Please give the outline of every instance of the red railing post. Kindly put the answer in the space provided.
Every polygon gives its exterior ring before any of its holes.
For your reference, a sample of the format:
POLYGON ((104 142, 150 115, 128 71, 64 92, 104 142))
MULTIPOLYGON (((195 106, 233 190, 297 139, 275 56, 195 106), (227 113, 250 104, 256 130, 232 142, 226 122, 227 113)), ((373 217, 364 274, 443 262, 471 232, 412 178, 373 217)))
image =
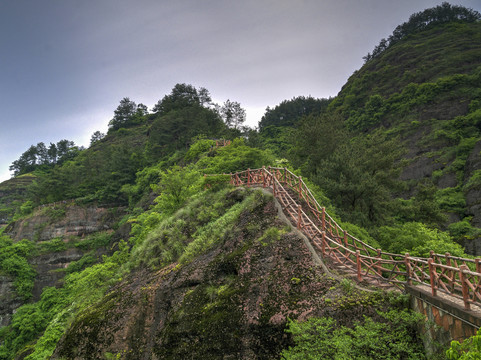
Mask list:
POLYGON ((467 265, 464 264, 460 266, 460 268, 459 275, 462 287, 462 294, 463 296, 464 306, 466 310, 470 310, 469 295, 469 288, 467 282, 466 275, 465 277, 464 271, 468 271, 469 269, 467 265))
POLYGON ((377 253, 378 263, 376 267, 377 273, 378 275, 382 277, 382 269, 381 271, 382 265, 381 266, 382 256, 382 250, 380 249, 376 249, 377 253))
POLYGON ((300 199, 302 199, 302 178, 300 175, 298 178, 298 194, 300 199))
POLYGON ((321 230, 324 231, 326 230, 325 212, 325 207, 322 207, 321 223, 322 227, 321 230))
POLYGON ((357 274, 357 278, 360 283, 362 281, 361 270, 361 265, 360 252, 358 249, 356 252, 357 274))
POLYGON ((321 243, 322 255, 325 256, 325 252, 326 242, 325 235, 326 237, 325 231, 322 231, 321 243))
POLYGON ((273 196, 276 197, 276 181, 273 177, 272 182, 273 182, 272 184, 273 192, 273 196))
POLYGON ((481 273, 481 260, 478 258, 476 258, 475 261, 476 268, 476 272, 481 273))
POLYGON ((436 272, 434 265, 434 260, 431 258, 429 258, 428 261, 429 271, 430 281, 432 296, 437 296, 437 291, 436 284, 435 280, 436 272))
POLYGON ((404 258, 406 269, 406 281, 407 285, 412 285, 412 269, 411 264, 409 258, 409 253, 405 253, 405 260, 404 258))
MULTIPOLYGON (((448 273, 449 285, 452 292, 454 288, 454 273, 452 270, 448 270, 448 273)), ((451 260, 450 256, 452 255, 448 252, 445 253, 446 258, 446 262, 447 266, 452 266, 451 260)))
POLYGON ((250 168, 248 168, 247 171, 247 185, 249 188, 251 181, 250 168))
POLYGON ((284 167, 284 183, 287 183, 287 169, 288 168, 284 167))
MULTIPOLYGON (((476 272, 478 273, 476 281, 477 284, 479 284, 481 279, 481 275, 478 274, 481 274, 481 260, 478 258, 476 258, 475 261, 476 268, 476 272)), ((478 288, 478 293, 481 293, 481 288, 478 288)))
POLYGON ((265 166, 263 166, 262 168, 262 172, 263 188, 267 187, 266 186, 265 179, 265 166))
POLYGON ((299 204, 298 206, 298 215, 297 228, 300 229, 301 229, 302 213, 302 208, 299 204))

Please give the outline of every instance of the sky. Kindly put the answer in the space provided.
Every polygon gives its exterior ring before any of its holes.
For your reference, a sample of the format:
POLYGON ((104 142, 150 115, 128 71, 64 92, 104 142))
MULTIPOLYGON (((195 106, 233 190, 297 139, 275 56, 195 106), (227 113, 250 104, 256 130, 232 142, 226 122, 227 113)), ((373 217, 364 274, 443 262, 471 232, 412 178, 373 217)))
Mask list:
MULTIPOLYGON (((363 65, 362 58, 412 14, 442 4, 440 0, 171 0, 0 0, 0 181, 10 178, 9 165, 31 146, 43 141, 47 145, 66 139, 74 141, 76 145, 88 147, 91 135, 96 131, 106 132, 114 111, 124 96, 151 108, 179 82, 207 88, 215 102, 221 105, 228 99, 239 102, 247 113, 247 124, 255 127, 268 106, 272 108, 284 100, 299 96, 327 98, 336 96, 351 74, 363 65)), ((451 4, 464 6, 481 12, 481 0, 451 0, 451 4)))

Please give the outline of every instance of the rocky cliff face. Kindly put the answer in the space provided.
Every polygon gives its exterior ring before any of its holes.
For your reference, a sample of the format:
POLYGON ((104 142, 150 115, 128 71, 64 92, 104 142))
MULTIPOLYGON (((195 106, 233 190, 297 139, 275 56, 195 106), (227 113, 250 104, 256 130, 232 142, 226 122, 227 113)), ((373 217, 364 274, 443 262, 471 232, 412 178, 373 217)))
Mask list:
POLYGON ((66 275, 62 270, 68 267, 71 262, 80 260, 85 252, 77 248, 71 248, 64 251, 48 253, 34 257, 31 262, 35 269, 37 274, 35 279, 33 291, 33 300, 38 301, 44 287, 51 286, 60 286, 60 281, 66 275))
MULTIPOLYGON (((16 241, 24 239, 36 241, 39 246, 44 242, 57 238, 63 240, 66 244, 64 249, 48 252, 43 251, 40 255, 34 256, 28 261, 36 271, 32 301, 38 301, 44 287, 51 286, 60 286, 65 273, 63 269, 67 268, 70 263, 80 260, 86 251, 81 248, 67 245, 70 239, 76 239, 81 242, 84 236, 96 232, 110 230, 117 217, 115 212, 106 208, 88 207, 82 207, 69 204, 59 204, 55 205, 48 205, 38 209, 29 217, 9 224, 4 231, 16 241)), ((0 275, 0 327, 8 325, 15 310, 25 302, 16 295, 13 281, 10 277, 0 275)), ((100 248, 94 253, 98 258, 108 250, 100 248)))
POLYGON ((14 288, 13 279, 7 276, 0 275, 0 328, 9 324, 13 313, 15 309, 22 305, 22 299, 17 296, 14 288))
MULTIPOLYGON (((468 187, 465 191, 467 216, 472 216, 471 222, 473 226, 481 228, 481 189, 478 185, 473 187, 468 187)), ((475 171, 481 169, 481 141, 478 141, 469 155, 467 159, 465 168, 464 185, 468 183, 469 179, 474 175, 475 171)), ((473 239, 467 239, 464 245, 467 251, 472 254, 481 255, 481 237, 477 237, 473 239)))
POLYGON ((83 236, 95 232, 109 229, 116 217, 106 208, 84 207, 62 203, 55 205, 48 205, 40 208, 35 211, 32 216, 12 223, 6 228, 5 233, 16 241, 23 239, 27 239, 37 241, 44 241, 58 237, 64 238, 70 236, 83 236))
POLYGON ((17 206, 24 202, 26 198, 28 185, 29 187, 35 178, 36 177, 30 174, 26 174, 15 178, 10 179, 0 183, 0 225, 8 223, 12 218, 15 212, 17 206))
POLYGON ((331 316, 348 325, 365 315, 377 316, 368 294, 356 291, 346 296, 335 279, 322 270, 300 234, 286 229, 286 224, 276 217, 278 212, 272 200, 253 213, 244 213, 240 218, 234 231, 216 247, 185 265, 173 264, 160 270, 138 269, 108 293, 102 301, 79 315, 58 344, 52 359, 102 359, 116 356, 125 359, 278 359, 282 350, 291 344, 291 338, 284 331, 288 318, 301 320, 314 316, 331 316), (280 236, 266 236, 273 227, 278 229, 280 236))

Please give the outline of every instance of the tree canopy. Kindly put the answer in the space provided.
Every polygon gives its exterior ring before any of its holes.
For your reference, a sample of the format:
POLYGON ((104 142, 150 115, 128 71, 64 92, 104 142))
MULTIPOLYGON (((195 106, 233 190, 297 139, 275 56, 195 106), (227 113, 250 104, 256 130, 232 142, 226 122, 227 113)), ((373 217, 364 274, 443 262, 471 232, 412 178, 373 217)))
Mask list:
POLYGON ((74 142, 65 139, 55 143, 50 143, 48 149, 43 142, 39 142, 36 146, 32 145, 16 160, 12 163, 9 169, 14 172, 14 176, 16 176, 31 172, 41 167, 46 168, 54 166, 56 164, 60 164, 67 160, 69 160, 76 156, 81 149, 75 146, 74 142))
POLYGON ((174 110, 178 110, 186 107, 198 105, 206 108, 212 101, 208 90, 202 87, 198 90, 192 85, 183 83, 179 83, 175 85, 170 94, 166 95, 160 100, 156 104, 152 110, 155 113, 159 115, 164 115, 170 111, 174 110))
POLYGON ((368 53, 363 59, 367 62, 376 57, 394 44, 400 41, 410 35, 423 30, 431 26, 444 23, 453 22, 475 22, 481 20, 481 14, 474 10, 458 5, 452 5, 447 2, 443 2, 441 5, 431 8, 425 10, 411 15, 408 21, 396 27, 392 34, 387 39, 383 38, 380 42, 374 49, 372 53, 368 53))
POLYGON ((227 127, 232 128, 235 130, 238 130, 246 120, 246 112, 240 105, 240 103, 227 99, 224 103, 220 110, 221 115, 227 127))
POLYGON ((261 132, 269 126, 286 127, 296 125, 301 117, 311 114, 319 114, 325 110, 330 101, 329 99, 317 99, 310 96, 307 97, 303 96, 295 97, 290 100, 285 100, 272 109, 267 107, 266 111, 259 123, 259 129, 261 132))
POLYGON ((127 127, 132 126, 138 123, 141 118, 148 113, 147 106, 141 103, 137 105, 134 101, 132 101, 127 96, 121 100, 119 105, 114 112, 114 117, 110 120, 109 125, 109 130, 116 130, 127 127))

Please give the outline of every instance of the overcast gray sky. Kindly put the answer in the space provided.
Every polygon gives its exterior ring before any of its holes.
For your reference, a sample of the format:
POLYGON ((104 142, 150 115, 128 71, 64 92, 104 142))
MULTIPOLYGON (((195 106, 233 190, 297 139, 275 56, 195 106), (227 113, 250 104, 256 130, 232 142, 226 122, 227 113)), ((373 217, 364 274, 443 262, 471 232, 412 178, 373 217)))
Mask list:
MULTIPOLYGON (((396 26, 408 20, 410 14, 441 4, 441 0, 157 0, 0 0, 0 181, 10 178, 8 167, 31 145, 43 141, 47 146, 62 139, 74 140, 77 145, 88 146, 91 134, 97 130, 105 132, 115 109, 124 96, 150 108, 179 82, 209 89, 214 101, 220 104, 228 99, 239 102, 247 111, 248 125, 256 126, 267 106, 272 107, 295 96, 334 97, 351 74, 363 65, 362 57, 372 50, 381 38, 389 36, 396 26)), ((481 0, 457 0, 449 2, 481 11, 481 0)))

